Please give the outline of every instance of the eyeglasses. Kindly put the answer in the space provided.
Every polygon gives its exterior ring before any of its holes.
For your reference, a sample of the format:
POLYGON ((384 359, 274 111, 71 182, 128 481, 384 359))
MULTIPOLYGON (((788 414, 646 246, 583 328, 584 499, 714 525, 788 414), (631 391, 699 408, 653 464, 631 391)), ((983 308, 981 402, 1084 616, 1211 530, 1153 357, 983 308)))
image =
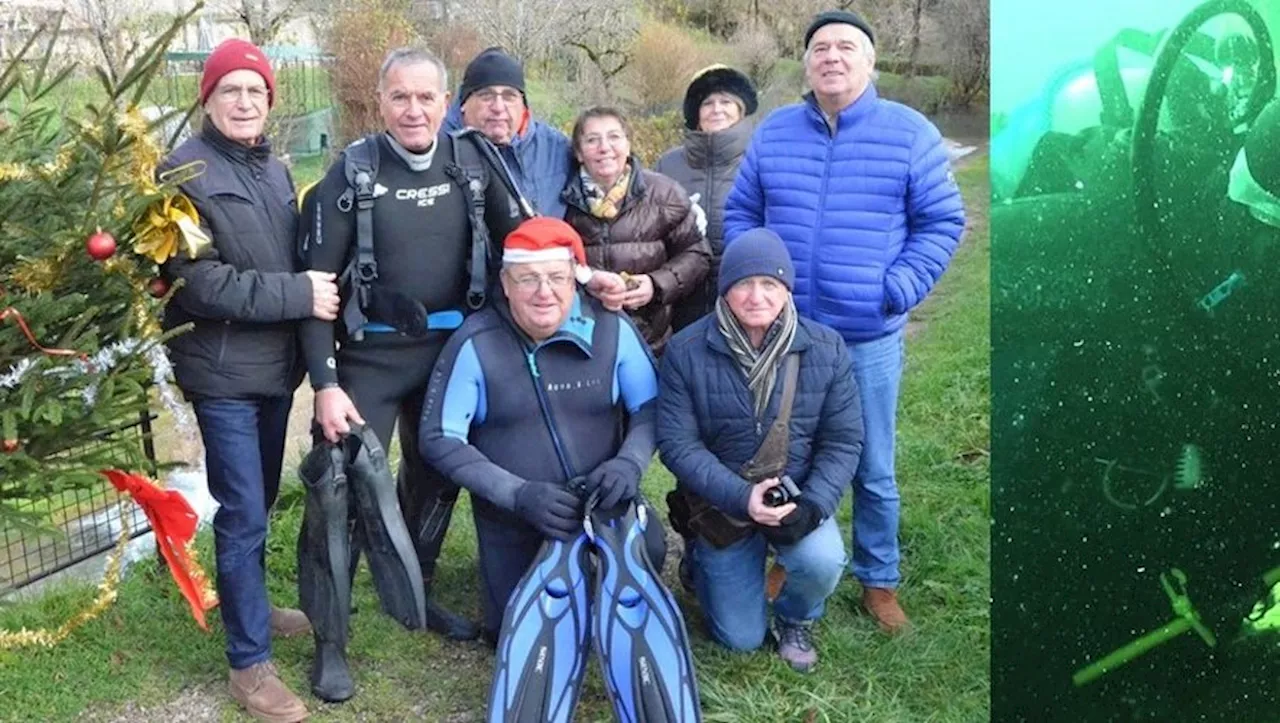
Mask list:
POLYGON ((619 132, 613 132, 606 135, 588 135, 583 137, 581 143, 586 147, 598 148, 606 145, 611 146, 617 146, 627 141, 627 137, 625 133, 619 132))
POLYGON ((574 278, 571 274, 564 272, 559 272, 547 275, 534 273, 522 274, 518 276, 508 276, 520 291, 524 293, 533 293, 539 290, 544 282, 553 290, 562 290, 573 283, 574 278))
POLYGON ((219 87, 215 92, 220 101, 228 103, 235 102, 239 99, 242 94, 247 94, 250 100, 254 102, 260 102, 265 101, 268 97, 268 89, 264 86, 242 86, 229 85, 219 87))
POLYGON ((492 105, 495 100, 501 99, 505 105, 509 106, 514 105, 522 100, 522 96, 518 91, 510 89, 499 92, 491 89, 484 89, 473 94, 480 102, 486 105, 492 105))

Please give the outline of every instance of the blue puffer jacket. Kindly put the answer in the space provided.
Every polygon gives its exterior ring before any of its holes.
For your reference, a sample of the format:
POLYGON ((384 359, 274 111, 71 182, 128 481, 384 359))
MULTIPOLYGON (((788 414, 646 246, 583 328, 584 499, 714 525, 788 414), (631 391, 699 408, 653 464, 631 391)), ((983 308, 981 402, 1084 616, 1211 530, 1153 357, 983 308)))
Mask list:
MULTIPOLYGON (((764 419, 756 419, 751 394, 713 315, 704 316, 671 339, 662 358, 659 382, 657 439, 661 459, 679 483, 724 512, 746 520, 750 486, 737 472, 756 452, 777 415, 782 393, 781 372, 764 419)), ((833 514, 856 473, 863 444, 863 424, 857 388, 847 347, 836 331, 802 317, 791 348, 802 357, 790 424, 789 455, 786 472, 819 507, 827 517, 833 514)))
MULTIPOLYGON (((511 144, 499 147, 500 153, 515 179, 517 185, 539 214, 559 219, 565 218, 566 206, 560 195, 568 180, 572 169, 573 157, 571 142, 561 131, 540 121, 531 119, 524 134, 516 137, 511 144)), ((456 103, 449 109, 443 128, 447 132, 463 129, 463 125, 460 105, 456 103)))
POLYGON ((795 298, 801 314, 835 328, 850 343, 877 339, 904 326, 907 312, 923 300, 947 267, 964 228, 963 205, 939 131, 921 114, 901 104, 879 99, 873 85, 840 114, 834 138, 812 94, 802 103, 776 109, 757 129, 725 206, 725 236, 728 243, 751 228, 764 226, 776 232, 786 243, 796 267, 795 298))

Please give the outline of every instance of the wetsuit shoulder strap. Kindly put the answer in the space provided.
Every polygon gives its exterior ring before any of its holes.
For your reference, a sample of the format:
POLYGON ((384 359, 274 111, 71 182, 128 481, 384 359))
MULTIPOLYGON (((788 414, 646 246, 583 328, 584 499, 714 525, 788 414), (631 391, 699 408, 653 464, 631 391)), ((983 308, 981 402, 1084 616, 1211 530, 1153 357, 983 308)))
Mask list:
POLYGON ((348 336, 354 340, 361 340, 367 319, 365 311, 370 303, 370 287, 378 275, 373 236, 372 211, 376 194, 376 178, 378 173, 379 159, 376 134, 370 134, 347 147, 344 152, 344 172, 348 187, 338 199, 339 211, 348 212, 354 209, 356 217, 356 252, 352 262, 344 274, 353 292, 352 299, 355 303, 348 302, 345 306, 343 317, 348 336))
POLYGON ((471 233, 471 246, 468 267, 470 277, 465 304, 468 311, 476 311, 484 305, 487 293, 489 265, 490 235, 485 219, 486 204, 485 195, 490 176, 472 139, 476 131, 463 131, 450 134, 454 155, 444 170, 450 179, 466 193, 468 198, 471 233))

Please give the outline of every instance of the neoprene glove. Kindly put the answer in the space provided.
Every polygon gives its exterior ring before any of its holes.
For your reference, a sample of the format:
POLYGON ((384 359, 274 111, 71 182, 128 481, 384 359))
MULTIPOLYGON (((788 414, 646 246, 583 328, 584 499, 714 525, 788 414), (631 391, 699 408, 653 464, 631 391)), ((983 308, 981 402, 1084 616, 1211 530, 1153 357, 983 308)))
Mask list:
POLYGON ((625 459, 616 457, 605 461, 595 468, 586 478, 588 492, 599 489, 600 495, 597 506, 602 509, 608 509, 635 498, 642 473, 634 463, 625 459))
POLYGON ((530 524, 546 537, 567 541, 574 539, 583 529, 582 500, 575 494, 562 485, 543 482, 528 481, 517 491, 515 501, 515 511, 530 524))
POLYGON ((773 545, 794 545, 817 528, 822 523, 824 516, 822 511, 817 504, 808 499, 802 497, 795 500, 796 506, 795 510, 782 519, 782 524, 778 527, 762 527, 763 532, 773 545))

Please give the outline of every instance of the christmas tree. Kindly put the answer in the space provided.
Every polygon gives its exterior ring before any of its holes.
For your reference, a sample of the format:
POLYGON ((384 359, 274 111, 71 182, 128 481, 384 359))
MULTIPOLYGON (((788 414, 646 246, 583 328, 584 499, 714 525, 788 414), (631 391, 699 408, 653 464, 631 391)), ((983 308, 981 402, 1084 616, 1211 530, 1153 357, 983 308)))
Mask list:
POLYGON ((176 253, 193 253, 203 240, 194 211, 174 186, 200 169, 180 168, 160 179, 154 173, 165 149, 156 132, 170 116, 148 121, 139 109, 150 82, 160 74, 167 46, 185 22, 200 9, 199 3, 147 46, 133 66, 118 76, 94 68, 92 102, 72 100, 85 94, 67 89, 86 80, 71 67, 52 69, 59 26, 41 29, 0 69, 0 527, 30 521, 14 509, 18 501, 43 499, 57 492, 102 484, 105 468, 146 469, 136 435, 111 434, 146 411, 155 383, 167 390, 168 365, 158 318, 171 291, 157 275, 158 264, 176 253))

